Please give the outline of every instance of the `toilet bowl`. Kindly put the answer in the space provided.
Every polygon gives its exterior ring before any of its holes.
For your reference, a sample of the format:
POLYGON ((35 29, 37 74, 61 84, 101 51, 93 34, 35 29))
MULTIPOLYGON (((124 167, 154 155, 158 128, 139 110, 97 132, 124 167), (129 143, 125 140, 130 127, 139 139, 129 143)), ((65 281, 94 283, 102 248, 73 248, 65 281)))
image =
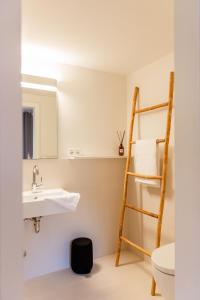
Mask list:
POLYGON ((173 243, 166 245, 159 248, 153 251, 151 259, 152 262, 153 274, 155 280, 158 288, 165 300, 174 300, 175 298, 175 294, 174 296, 175 290, 175 245, 176 244, 173 243))

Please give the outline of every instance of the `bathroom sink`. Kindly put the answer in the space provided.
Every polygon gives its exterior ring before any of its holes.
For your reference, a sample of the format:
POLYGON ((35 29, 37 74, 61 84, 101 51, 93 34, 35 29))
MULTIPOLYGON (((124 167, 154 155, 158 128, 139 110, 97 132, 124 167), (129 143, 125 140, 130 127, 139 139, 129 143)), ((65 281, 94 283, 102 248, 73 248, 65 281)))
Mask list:
POLYGON ((71 193, 66 191, 62 189, 35 189, 37 190, 23 192, 23 218, 30 218, 42 216, 46 216, 50 215, 63 213, 71 211, 75 211, 79 201, 80 197, 80 193, 71 193))

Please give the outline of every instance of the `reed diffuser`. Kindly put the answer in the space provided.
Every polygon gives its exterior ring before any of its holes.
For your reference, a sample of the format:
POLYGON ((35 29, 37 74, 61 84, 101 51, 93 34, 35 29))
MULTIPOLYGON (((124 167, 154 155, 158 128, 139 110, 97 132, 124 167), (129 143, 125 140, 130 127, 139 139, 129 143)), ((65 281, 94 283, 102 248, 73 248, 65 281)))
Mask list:
POLYGON ((123 143, 125 135, 125 131, 124 129, 123 134, 121 131, 117 131, 117 135, 119 140, 120 145, 119 143, 119 151, 118 152, 119 156, 124 156, 124 148, 123 143))

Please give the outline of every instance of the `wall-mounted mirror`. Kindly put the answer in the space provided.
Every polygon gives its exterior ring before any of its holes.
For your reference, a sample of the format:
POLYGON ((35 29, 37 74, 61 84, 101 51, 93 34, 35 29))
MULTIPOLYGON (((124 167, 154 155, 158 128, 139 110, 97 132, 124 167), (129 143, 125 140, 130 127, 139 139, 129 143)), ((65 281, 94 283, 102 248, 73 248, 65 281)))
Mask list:
POLYGON ((33 76, 23 75, 22 82, 22 109, 23 131, 23 159, 33 159, 56 158, 58 157, 58 121, 57 110, 56 87, 56 81, 51 79, 47 79, 33 76))

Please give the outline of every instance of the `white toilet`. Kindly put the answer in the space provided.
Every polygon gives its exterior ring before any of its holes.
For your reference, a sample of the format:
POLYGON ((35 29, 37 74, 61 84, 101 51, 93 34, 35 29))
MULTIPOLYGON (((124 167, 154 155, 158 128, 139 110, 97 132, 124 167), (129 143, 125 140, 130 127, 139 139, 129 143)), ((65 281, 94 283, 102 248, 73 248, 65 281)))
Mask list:
POLYGON ((175 294, 174 296, 175 290, 175 245, 176 244, 173 243, 166 245, 159 248, 153 251, 151 259, 152 260, 153 274, 158 288, 165 300, 174 300, 175 298, 175 294))

